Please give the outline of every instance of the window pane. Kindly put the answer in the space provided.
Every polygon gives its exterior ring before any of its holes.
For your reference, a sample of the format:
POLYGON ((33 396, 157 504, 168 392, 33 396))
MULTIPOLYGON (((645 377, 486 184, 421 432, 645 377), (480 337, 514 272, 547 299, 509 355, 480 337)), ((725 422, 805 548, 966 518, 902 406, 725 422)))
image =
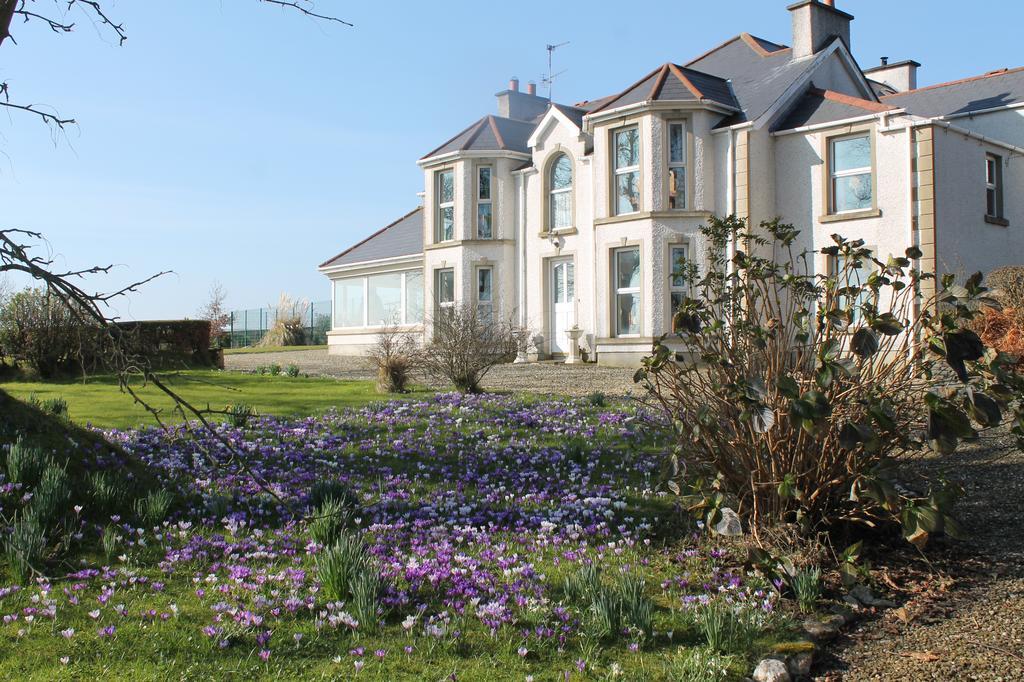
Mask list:
POLYGON ((484 239, 488 239, 492 238, 492 204, 478 204, 477 234, 478 238, 484 239))
POLYGON ((572 226, 572 215, 571 192, 567 191, 564 191, 551 194, 551 229, 555 230, 569 228, 572 226))
POLYGON ((454 201, 454 176, 452 171, 441 171, 439 175, 438 189, 439 203, 448 203, 454 201))
POLYGON ((686 205, 686 191, 685 168, 671 168, 669 171, 669 207, 672 209, 683 209, 686 205))
POLYGON ((551 183, 550 190, 565 189, 572 187, 572 165, 568 156, 563 154, 558 157, 557 161, 553 164, 551 174, 551 183))
POLYGON ((638 185, 639 175, 636 171, 616 176, 616 214, 625 214, 639 212, 639 189, 638 185))
POLYGON ((639 317, 640 307, 640 298, 639 294, 618 294, 616 297, 616 311, 617 335, 638 335, 640 332, 639 317))
POLYGON ((631 166, 635 166, 639 164, 639 136, 637 127, 615 132, 614 138, 615 152, 615 162, 616 168, 622 168, 631 166))
POLYGON ((478 272, 478 301, 483 302, 488 302, 492 301, 492 269, 480 269, 478 272))
POLYGON ((685 247, 674 247, 671 251, 671 264, 672 272, 671 283, 672 287, 682 288, 686 286, 686 265, 687 255, 685 247))
POLYGON ((616 289, 638 288, 640 285, 640 268, 639 249, 623 249, 615 252, 616 264, 616 289))
POLYGON ((406 324, 417 324, 423 322, 424 304, 423 277, 422 272, 418 271, 410 271, 406 273, 406 324))
POLYGON ((832 160, 833 172, 840 172, 848 170, 871 167, 871 153, 870 140, 868 136, 833 141, 832 160))
POLYGON ((437 272, 437 300, 439 304, 453 303, 455 299, 454 294, 455 285, 454 280, 454 272, 451 270, 442 270, 437 272))
POLYGON ((489 200, 491 197, 491 170, 489 167, 479 168, 478 194, 478 198, 484 200, 489 200))
POLYGON ((675 322, 674 317, 684 301, 685 294, 680 292, 673 292, 671 295, 671 313, 673 318, 672 325, 673 331, 678 331, 678 328, 675 322))
POLYGON ((334 327, 361 327, 364 323, 364 278, 352 278, 335 281, 335 314, 334 327))
POLYGON ((401 302, 402 278, 400 273, 377 275, 368 277, 368 289, 367 293, 368 301, 368 324, 372 326, 391 323, 397 324, 401 322, 401 302))
POLYGON ((986 182, 991 185, 995 185, 997 176, 996 171, 996 160, 992 157, 988 157, 986 160, 986 182))
POLYGON ((997 193, 995 189, 989 189, 986 191, 987 215, 991 217, 999 217, 997 213, 998 209, 997 200, 997 193))
POLYGON ((454 207, 447 207, 441 209, 439 217, 440 223, 440 228, 439 237, 442 242, 454 239, 454 207))
POLYGON ((683 124, 670 124, 669 129, 670 162, 675 163, 681 163, 685 162, 685 128, 683 124))
POLYGON ((565 265, 566 269, 566 302, 571 302, 574 298, 574 263, 568 263, 565 265))
POLYGON ((842 212, 869 209, 872 207, 872 177, 869 173, 860 175, 840 177, 834 179, 834 211, 842 212))
POLYGON ((556 303, 561 303, 566 302, 565 279, 565 263, 560 263, 555 266, 552 272, 554 295, 554 299, 556 303))

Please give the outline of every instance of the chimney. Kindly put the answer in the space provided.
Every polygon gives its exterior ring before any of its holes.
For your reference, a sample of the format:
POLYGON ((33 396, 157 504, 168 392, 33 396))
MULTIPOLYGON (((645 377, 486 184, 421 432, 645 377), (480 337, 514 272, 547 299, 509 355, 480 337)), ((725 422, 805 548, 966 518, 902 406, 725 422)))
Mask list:
POLYGON ((792 43, 792 55, 794 59, 808 57, 818 52, 828 45, 835 37, 841 38, 849 49, 851 45, 850 34, 850 23, 855 17, 835 8, 833 0, 802 0, 788 7, 792 17, 793 34, 792 43))
POLYGON ((899 92, 917 89, 917 71, 921 64, 913 60, 908 60, 892 63, 884 56, 879 66, 864 70, 864 75, 870 79, 888 86, 899 92))
POLYGON ((509 88, 496 94, 498 102, 498 113, 500 117, 523 121, 534 121, 543 115, 547 110, 548 100, 536 94, 536 84, 532 82, 528 83, 525 91, 519 91, 519 81, 516 77, 509 81, 509 88))

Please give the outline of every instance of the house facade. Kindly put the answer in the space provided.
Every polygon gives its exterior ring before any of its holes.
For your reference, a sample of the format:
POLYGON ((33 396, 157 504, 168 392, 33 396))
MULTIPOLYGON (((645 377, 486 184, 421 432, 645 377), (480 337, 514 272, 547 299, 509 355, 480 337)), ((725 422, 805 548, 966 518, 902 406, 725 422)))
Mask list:
MULTIPOLYGON (((670 327, 674 304, 684 293, 678 262, 691 261, 700 269, 707 250, 699 229, 713 215, 739 215, 753 225, 777 217, 798 227, 807 250, 831 245, 831 233, 862 239, 882 257, 919 246, 921 269, 960 274, 1024 263, 1024 69, 1005 69, 958 81, 918 88, 916 61, 889 62, 863 69, 851 53, 851 16, 827 0, 803 0, 787 7, 792 16, 791 47, 745 33, 685 63, 664 63, 616 94, 570 105, 554 103, 514 80, 498 96, 497 113, 483 117, 417 161, 425 178, 419 207, 319 267, 331 282, 334 316, 328 344, 332 353, 363 354, 387 321, 429 338, 429 319, 446 306, 470 304, 485 314, 513 319, 536 335, 532 359, 572 357, 572 343, 602 365, 634 365, 670 327)), ((823 272, 834 266, 822 255, 813 264, 823 272)))

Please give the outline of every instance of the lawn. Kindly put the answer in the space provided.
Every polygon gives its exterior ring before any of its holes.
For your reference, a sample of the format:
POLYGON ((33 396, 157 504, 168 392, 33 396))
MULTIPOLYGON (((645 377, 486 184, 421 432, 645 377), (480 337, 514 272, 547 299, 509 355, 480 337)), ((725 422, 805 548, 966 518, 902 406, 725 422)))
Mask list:
MULTIPOLYGON (((328 409, 362 405, 381 399, 372 382, 297 377, 265 376, 204 370, 189 370, 170 375, 168 383, 186 399, 196 406, 223 409, 227 404, 246 403, 262 414, 293 416, 318 414, 328 409)), ((95 376, 87 379, 55 382, 0 382, 0 389, 23 401, 33 395, 40 400, 62 398, 67 401, 71 419, 80 424, 90 424, 102 428, 124 428, 156 424, 154 418, 119 389, 116 379, 110 376, 95 376)), ((171 422, 181 421, 181 417, 172 412, 173 402, 154 387, 141 387, 139 393, 164 411, 162 417, 171 422)))
MULTIPOLYGON (((171 507, 155 503, 155 491, 111 517, 108 506, 138 493, 108 484, 124 465, 107 454, 95 459, 96 472, 65 498, 67 533, 61 536, 66 559, 52 557, 44 568, 50 578, 20 584, 0 558, 0 673, 14 679, 204 680, 208 679, 527 680, 739 680, 749 673, 758 655, 792 636, 784 602, 759 577, 743 572, 741 550, 702 536, 674 510, 674 500, 655 490, 666 430, 632 405, 599 405, 598 401, 440 395, 294 420, 262 417, 242 427, 219 426, 219 438, 150 429, 108 433, 109 438, 152 471, 171 507)), ((0 486, 0 510, 6 518, 45 511, 53 494, 30 501, 21 486, 0 486)))
POLYGON ((225 355, 263 354, 270 353, 319 350, 325 350, 329 347, 326 345, 309 345, 305 346, 293 346, 263 347, 255 346, 235 348, 228 348, 224 350, 225 355))

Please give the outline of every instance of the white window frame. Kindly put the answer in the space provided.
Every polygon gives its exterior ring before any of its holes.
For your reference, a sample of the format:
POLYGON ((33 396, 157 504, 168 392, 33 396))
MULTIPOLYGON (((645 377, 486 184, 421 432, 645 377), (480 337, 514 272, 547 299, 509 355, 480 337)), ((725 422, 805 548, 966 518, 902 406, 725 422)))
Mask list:
POLYGON ((828 138, 827 143, 828 157, 828 176, 829 180, 828 197, 828 214, 833 215, 841 215, 861 212, 871 210, 875 206, 876 198, 874 159, 874 143, 871 131, 861 131, 855 133, 828 138), (837 180, 841 178, 861 176, 868 175, 871 192, 871 207, 837 210, 837 180), (835 147, 837 143, 847 141, 864 138, 868 141, 869 149, 869 165, 841 171, 835 171, 835 162, 836 158, 835 147))
POLYGON ((986 217, 999 220, 1004 218, 1003 194, 1002 159, 998 154, 986 153, 985 158, 986 165, 985 172, 986 201, 985 208, 986 217), (991 202, 994 212, 988 210, 991 202))
POLYGON ((494 267, 489 265, 487 266, 480 266, 476 268, 475 285, 475 290, 474 295, 476 299, 478 314, 482 319, 492 319, 494 308, 494 267), (481 297, 480 292, 481 279, 484 272, 488 273, 489 279, 489 297, 485 299, 481 297))
POLYGON ((456 197, 455 176, 454 169, 442 169, 435 172, 435 201, 436 205, 435 218, 436 222, 435 231, 435 241, 438 243, 450 241, 454 240, 456 231, 455 222, 455 202, 456 197), (442 201, 441 189, 443 185, 441 177, 446 174, 451 175, 452 181, 452 197, 450 201, 442 201), (443 233, 444 227, 444 221, 442 217, 443 212, 450 208, 452 211, 452 233, 449 237, 443 233))
POLYGON ((571 230, 574 226, 575 209, 573 192, 575 179, 575 169, 572 157, 564 152, 558 152, 550 164, 546 181, 548 193, 548 231, 553 232, 571 230), (561 226, 556 225, 555 195, 567 194, 569 198, 569 214, 570 218, 569 225, 561 226), (554 189, 554 175, 556 166, 562 158, 566 159, 570 166, 570 181, 568 187, 558 189, 554 189))
POLYGON ((494 189, 494 175, 492 166, 488 165, 477 166, 476 179, 476 221, 475 234, 477 239, 495 239, 494 203, 493 201, 494 189), (491 221, 490 228, 490 235, 484 237, 481 233, 480 211, 482 206, 489 207, 491 221), (481 188, 482 190, 481 176, 486 171, 489 177, 488 188, 488 195, 486 198, 482 196, 481 188))
POLYGON ((684 263, 690 263, 690 250, 688 242, 672 243, 668 245, 669 259, 668 279, 669 287, 669 294, 668 298, 669 308, 669 330, 676 331, 674 324, 674 319, 676 311, 672 301, 673 294, 681 294, 688 297, 691 292, 691 284, 684 279, 682 284, 676 284, 676 265, 677 261, 674 256, 676 251, 682 251, 684 263))
POLYGON ((610 193, 612 198, 612 212, 613 216, 628 215, 633 215, 640 212, 642 203, 641 172, 642 149, 639 124, 632 124, 611 131, 612 188, 610 193), (637 135, 637 163, 633 165, 622 167, 618 167, 617 139, 618 135, 634 129, 637 135), (619 212, 618 184, 620 176, 636 174, 636 187, 638 199, 636 211, 619 212))
POLYGON ((668 190, 666 194, 666 203, 669 210, 687 210, 689 198, 688 185, 688 171, 687 167, 688 155, 688 129, 686 120, 673 120, 667 122, 667 132, 666 151, 668 159, 667 170, 668 190), (683 179, 682 186, 682 205, 671 206, 671 190, 672 174, 673 170, 681 170, 683 179), (672 160, 672 132, 674 127, 680 127, 682 138, 682 160, 672 160))
POLYGON ((435 301, 435 306, 439 312, 449 308, 454 308, 456 304, 457 296, 455 273, 454 268, 450 267, 434 269, 433 297, 435 301), (440 296, 441 290, 441 278, 443 273, 451 273, 452 279, 452 301, 442 301, 440 296))
POLYGON ((638 338, 642 336, 643 326, 643 306, 644 302, 642 291, 643 269, 642 253, 639 245, 631 245, 611 249, 612 265, 611 269, 613 297, 612 302, 613 329, 615 338, 638 338), (633 295, 637 295, 638 305, 638 326, 637 333, 624 333, 619 329, 618 300, 620 295, 633 295), (637 254, 640 284, 635 287, 619 287, 618 254, 628 251, 635 251, 637 254))
POLYGON ((332 280, 332 329, 338 330, 355 329, 379 328, 388 321, 370 321, 369 280, 377 276, 399 274, 401 278, 400 291, 400 319, 396 322, 402 326, 411 326, 421 324, 423 320, 417 321, 410 321, 408 306, 408 284, 409 274, 417 271, 413 269, 381 271, 352 277, 342 277, 332 280), (362 319, 360 324, 343 326, 337 324, 336 314, 337 294, 337 287, 342 282, 353 281, 360 281, 362 289, 362 319))

